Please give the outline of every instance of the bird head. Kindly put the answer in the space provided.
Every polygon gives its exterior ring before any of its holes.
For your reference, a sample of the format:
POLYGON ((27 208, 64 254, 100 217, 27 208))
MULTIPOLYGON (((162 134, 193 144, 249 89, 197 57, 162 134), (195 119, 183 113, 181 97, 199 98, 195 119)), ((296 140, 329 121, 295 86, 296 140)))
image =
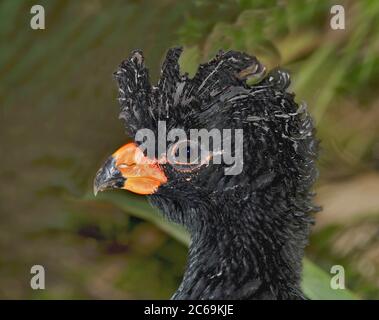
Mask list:
POLYGON ((291 196, 306 195, 316 176, 315 162, 317 145, 313 135, 313 124, 304 105, 299 106, 294 101, 294 95, 286 92, 290 82, 288 73, 277 69, 265 74, 265 67, 254 57, 237 51, 219 52, 212 60, 200 65, 195 76, 190 79, 187 74, 181 74, 178 62, 182 48, 169 49, 161 70, 160 78, 156 86, 150 85, 149 74, 141 51, 133 51, 127 60, 123 61, 114 75, 119 87, 120 118, 124 121, 127 133, 134 141, 123 146, 111 155, 97 173, 94 183, 94 193, 108 189, 124 189, 138 194, 147 195, 161 208, 176 201, 176 207, 194 208, 219 199, 230 193, 238 200, 250 198, 261 190, 267 199, 267 193, 286 191, 291 196), (210 138, 205 149, 202 139, 195 141, 190 135, 194 129, 199 131, 204 130, 210 138), (231 163, 226 161, 228 157, 243 164, 230 175, 231 163), (152 147, 153 151, 146 147, 146 137, 152 147), (215 148, 217 137, 221 137, 221 143, 215 148), (139 137, 141 130, 145 132, 144 138, 139 137), (237 131, 242 133, 242 139, 237 135, 237 131), (225 154, 227 145, 230 152, 225 154))

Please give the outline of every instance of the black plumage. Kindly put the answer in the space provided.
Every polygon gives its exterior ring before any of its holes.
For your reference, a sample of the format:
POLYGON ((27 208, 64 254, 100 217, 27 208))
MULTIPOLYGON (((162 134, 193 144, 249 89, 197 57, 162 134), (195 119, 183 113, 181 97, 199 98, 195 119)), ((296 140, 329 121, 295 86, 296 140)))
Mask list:
POLYGON ((317 156, 317 147, 312 120, 304 104, 298 105, 294 99, 294 94, 287 92, 290 81, 288 73, 277 69, 263 76, 264 68, 256 58, 237 51, 219 52, 215 58, 199 67, 193 79, 180 72, 178 61, 181 51, 180 47, 169 50, 163 64, 159 81, 155 87, 150 84, 148 72, 141 51, 134 51, 128 59, 122 62, 115 75, 119 86, 120 116, 124 121, 127 132, 132 138, 140 128, 148 128, 156 132, 158 120, 165 120, 168 128, 182 128, 187 132, 191 129, 207 129, 242 128, 244 132, 244 166, 241 174, 233 176, 224 175, 224 165, 209 164, 189 172, 184 172, 167 163, 161 165, 168 179, 154 194, 148 196, 152 205, 158 207, 167 218, 184 226, 190 232, 191 242, 187 266, 183 280, 172 299, 304 299, 300 286, 303 254, 313 220, 312 214, 316 209, 312 202, 312 186, 317 176, 315 163, 317 156), (256 84, 248 85, 248 79, 257 77, 256 84))

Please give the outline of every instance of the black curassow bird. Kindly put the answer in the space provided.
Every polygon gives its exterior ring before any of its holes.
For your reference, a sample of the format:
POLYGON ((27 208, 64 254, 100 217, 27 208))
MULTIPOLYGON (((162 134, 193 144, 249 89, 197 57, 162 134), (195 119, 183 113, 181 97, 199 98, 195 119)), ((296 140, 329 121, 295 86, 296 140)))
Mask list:
POLYGON ((317 176, 316 161, 318 149, 312 120, 304 105, 298 105, 294 100, 294 95, 286 91, 290 83, 289 74, 278 69, 273 70, 264 76, 264 66, 254 57, 237 51, 219 52, 210 62, 200 65, 193 79, 180 72, 178 60, 182 51, 180 47, 169 50, 162 67, 160 78, 156 86, 150 85, 148 71, 141 51, 134 51, 127 60, 123 61, 114 76, 119 84, 120 118, 124 120, 128 136, 134 137, 139 129, 147 128, 157 134, 159 120, 165 120, 167 128, 181 128, 187 132, 191 129, 243 129, 243 168, 241 173, 236 175, 225 175, 225 164, 204 163, 195 167, 188 164, 188 170, 162 159, 164 155, 155 153, 155 158, 149 157, 140 149, 141 144, 136 142, 127 144, 110 156, 97 174, 94 183, 94 193, 107 189, 119 188, 147 195, 152 205, 158 207, 168 219, 184 226, 192 236, 187 265, 181 285, 172 298, 177 299, 305 299, 301 287, 302 258, 313 220, 312 213, 318 209, 313 205, 311 188, 317 176), (256 77, 256 84, 248 85, 248 79, 256 77))

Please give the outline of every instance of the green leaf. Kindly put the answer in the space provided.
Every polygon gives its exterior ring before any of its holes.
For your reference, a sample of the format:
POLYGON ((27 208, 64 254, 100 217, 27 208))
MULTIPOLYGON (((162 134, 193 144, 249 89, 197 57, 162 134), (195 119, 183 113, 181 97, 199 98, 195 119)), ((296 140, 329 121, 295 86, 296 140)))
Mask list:
MULTIPOLYGON (((190 237, 184 228, 167 220, 142 197, 120 191, 122 192, 102 193, 95 200, 108 202, 115 205, 129 214, 155 224, 159 228, 180 242, 189 247, 190 241, 190 237)), ((324 271, 308 259, 304 257, 303 281, 302 285, 304 292, 309 299, 322 300, 346 300, 357 299, 357 297, 348 290, 335 290, 330 287, 331 276, 324 271)), ((94 199, 92 195, 87 195, 86 200, 94 199)))
MULTIPOLYGON (((121 191, 112 191, 112 193, 107 192, 99 194, 96 199, 96 200, 109 202, 131 215, 152 223, 180 242, 188 246, 190 242, 190 238, 186 230, 182 226, 172 223, 163 217, 158 210, 153 208, 143 197, 121 191)), ((95 198, 91 195, 87 195, 84 199, 92 200, 95 198)))
POLYGON ((304 257, 303 264, 303 280, 302 287, 305 295, 311 299, 318 300, 350 300, 357 299, 357 297, 347 289, 332 289, 330 285, 331 275, 328 274, 308 259, 304 257))
POLYGON ((194 76, 197 70, 198 66, 200 62, 200 50, 195 46, 191 47, 189 47, 184 49, 184 51, 180 57, 180 60, 179 60, 181 72, 183 73, 187 72, 191 78, 192 77, 194 76))

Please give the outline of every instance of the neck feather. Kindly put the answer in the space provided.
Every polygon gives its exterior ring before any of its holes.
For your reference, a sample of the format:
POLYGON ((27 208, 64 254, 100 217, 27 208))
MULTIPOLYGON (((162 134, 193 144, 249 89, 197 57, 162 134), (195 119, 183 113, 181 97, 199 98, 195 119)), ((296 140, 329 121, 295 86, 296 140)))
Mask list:
POLYGON ((262 206, 262 201, 238 202, 229 199, 218 199, 217 203, 222 203, 222 207, 208 203, 203 206, 197 206, 196 210, 189 208, 180 216, 189 218, 191 225, 183 221, 190 231, 192 241, 189 252, 187 267, 181 284, 173 299, 304 299, 300 288, 303 252, 307 241, 312 218, 306 213, 295 209, 289 204, 279 201, 262 206))

